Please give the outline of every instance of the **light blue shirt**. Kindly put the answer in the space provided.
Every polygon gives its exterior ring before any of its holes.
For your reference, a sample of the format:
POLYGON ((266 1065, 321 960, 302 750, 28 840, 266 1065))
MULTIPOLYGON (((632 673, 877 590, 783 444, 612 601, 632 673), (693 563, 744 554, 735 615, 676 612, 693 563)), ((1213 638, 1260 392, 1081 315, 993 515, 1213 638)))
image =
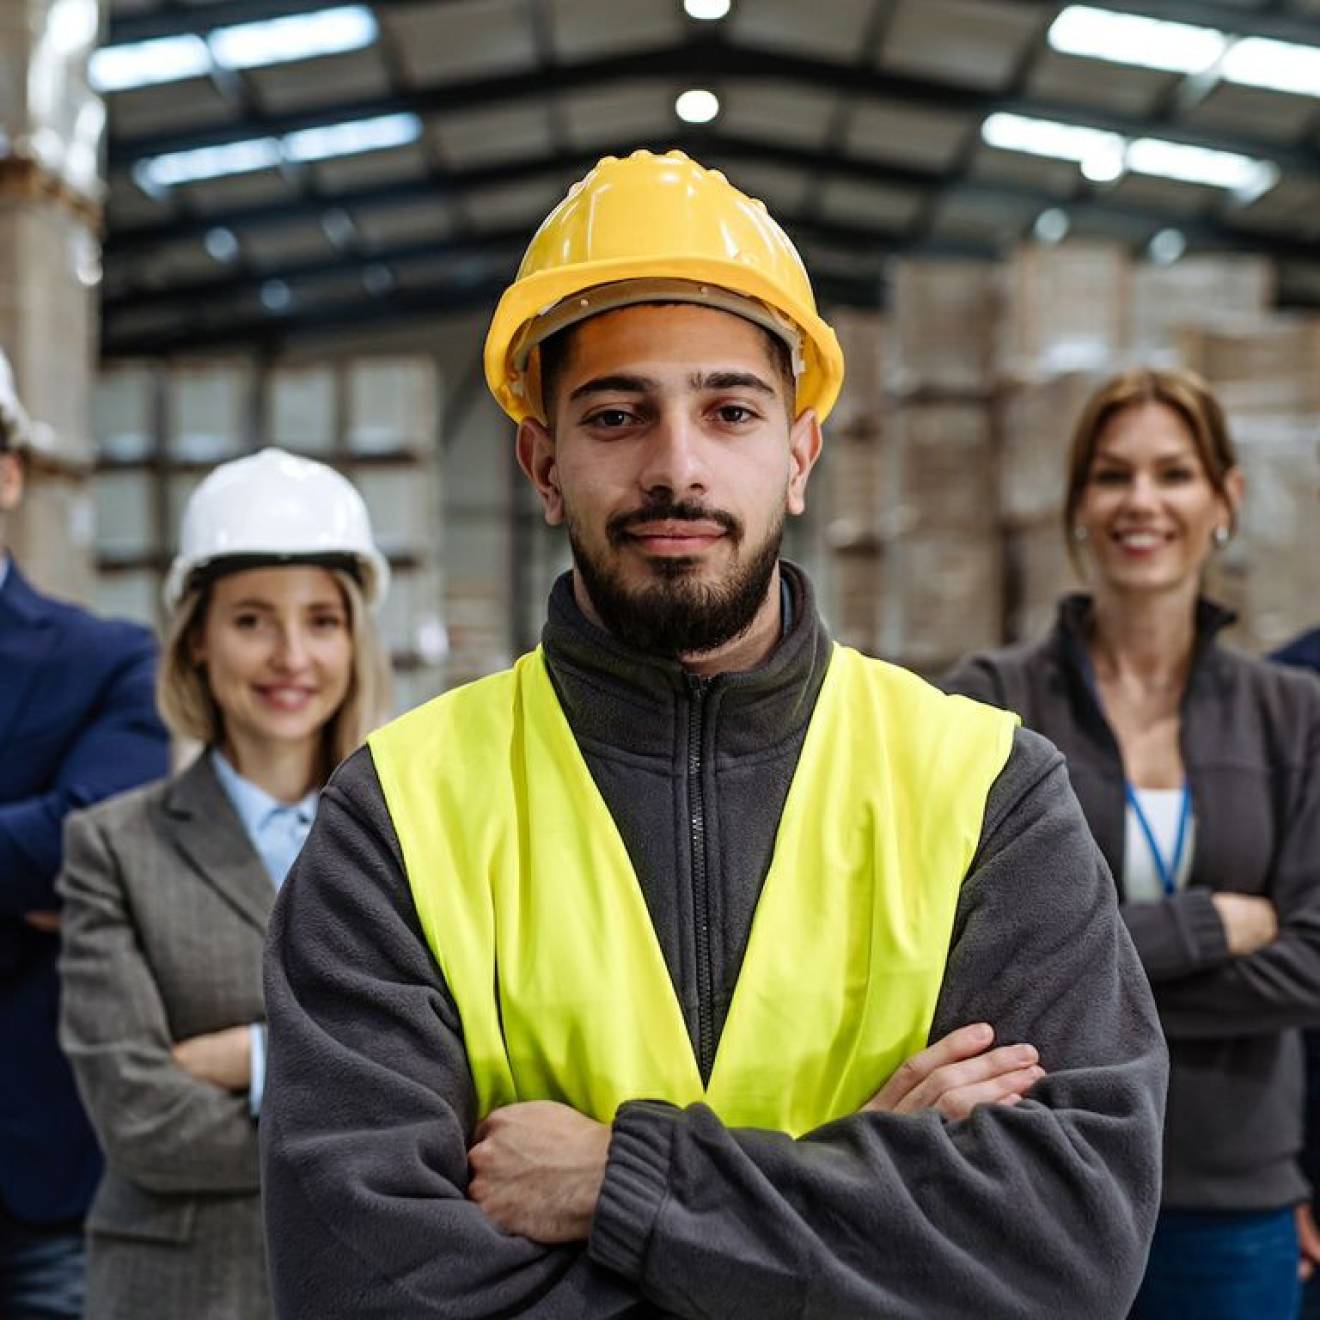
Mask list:
POLYGON ((2 589, 6 580, 9 569, 9 556, 0 551, 0 589, 2 589))
MULTIPOLYGON (((313 790, 295 804, 284 803, 239 774, 217 748, 210 752, 211 764, 247 835, 277 890, 283 883, 306 839, 314 819, 319 794, 313 790)), ((254 1116, 259 1115, 264 1088, 266 1046, 264 1025, 251 1024, 251 1065, 250 1108, 254 1116)))

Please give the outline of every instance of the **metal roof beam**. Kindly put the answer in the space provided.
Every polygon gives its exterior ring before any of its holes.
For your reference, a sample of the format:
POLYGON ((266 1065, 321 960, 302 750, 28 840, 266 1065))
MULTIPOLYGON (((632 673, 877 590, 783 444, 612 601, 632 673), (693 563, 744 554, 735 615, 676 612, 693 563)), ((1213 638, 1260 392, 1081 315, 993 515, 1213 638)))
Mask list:
MULTIPOLYGON (((982 117, 996 111, 1009 111, 1137 136, 1147 135, 1151 125, 1146 117, 1096 111, 1095 107, 992 94, 858 66, 727 44, 721 35, 699 34, 666 49, 563 65, 533 77, 519 74, 479 79, 352 102, 335 101, 293 113, 264 117, 259 124, 236 123, 178 132, 113 139, 109 151, 111 169, 123 168, 144 157, 226 143, 250 136, 278 135, 358 118, 411 112, 426 117, 469 110, 482 105, 515 103, 635 80, 717 77, 726 85, 745 80, 777 80, 883 98, 931 109, 982 117)), ((1188 144, 1269 157, 1294 174, 1320 174, 1320 150, 1313 145, 1291 146, 1267 139, 1173 124, 1161 126, 1162 136, 1188 144)))
MULTIPOLYGON (((323 198, 305 198, 211 213, 206 216, 112 232, 106 242, 106 259, 113 261, 175 241, 203 238, 211 228, 228 228, 238 233, 257 226, 265 230, 318 220, 327 209, 354 210, 396 207, 463 197, 485 188, 523 179, 563 178, 588 169, 602 152, 595 148, 552 156, 539 155, 490 167, 448 173, 442 176, 339 193, 323 198)), ((1072 199, 1029 185, 952 180, 936 173, 839 157, 828 162, 826 172, 840 178, 994 204, 1024 202, 1035 208, 1062 206, 1078 217, 1145 225, 1151 233, 1166 227, 1179 227, 1195 247, 1237 251, 1258 250, 1282 260, 1314 260, 1315 244, 1272 237, 1237 227, 1220 218, 1199 217, 1177 210, 1105 201, 1102 196, 1072 199)), ((674 144, 697 153, 804 171, 822 165, 818 152, 707 131, 674 138, 674 144)), ((451 240, 436 240, 431 251, 477 252, 487 241, 509 242, 518 230, 502 230, 488 236, 478 232, 451 240)), ((391 259, 389 249, 365 249, 352 260, 365 262, 391 259)), ((522 229, 524 242, 531 234, 531 223, 522 229)))

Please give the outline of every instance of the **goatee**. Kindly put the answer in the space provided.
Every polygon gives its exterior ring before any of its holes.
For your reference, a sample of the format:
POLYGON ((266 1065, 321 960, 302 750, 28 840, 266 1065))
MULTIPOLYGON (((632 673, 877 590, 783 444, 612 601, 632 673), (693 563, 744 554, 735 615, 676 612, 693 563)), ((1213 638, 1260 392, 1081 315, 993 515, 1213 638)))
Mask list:
POLYGON ((698 576, 699 562, 695 557, 657 557, 647 561, 654 579, 641 587, 627 586, 613 564, 592 554, 570 509, 565 512, 575 565, 589 597, 608 632, 643 652, 669 658, 709 653, 747 632, 765 599, 779 557, 786 510, 782 510, 764 540, 745 560, 741 554, 744 532, 740 521, 725 511, 708 509, 692 502, 666 500, 609 519, 605 531, 610 545, 617 550, 628 542, 632 526, 659 521, 713 522, 722 527, 734 550, 734 564, 724 581, 703 583, 698 576))

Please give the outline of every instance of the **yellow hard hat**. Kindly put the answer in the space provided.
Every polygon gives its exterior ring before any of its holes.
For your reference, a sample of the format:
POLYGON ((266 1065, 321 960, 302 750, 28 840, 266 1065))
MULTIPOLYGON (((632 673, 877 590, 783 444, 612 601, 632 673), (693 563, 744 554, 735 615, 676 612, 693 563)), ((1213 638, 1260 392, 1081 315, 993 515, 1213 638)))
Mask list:
POLYGON ((644 301, 687 301, 736 312, 784 337, 794 352, 797 413, 812 408, 822 422, 836 401, 843 377, 843 358, 835 333, 818 315, 809 277, 792 242, 760 202, 738 191, 719 171, 709 170, 676 149, 659 155, 640 149, 624 159, 605 157, 555 207, 532 238, 513 284, 505 291, 492 319, 483 354, 487 383, 502 408, 517 422, 541 414, 537 345, 555 331, 600 312, 644 301))

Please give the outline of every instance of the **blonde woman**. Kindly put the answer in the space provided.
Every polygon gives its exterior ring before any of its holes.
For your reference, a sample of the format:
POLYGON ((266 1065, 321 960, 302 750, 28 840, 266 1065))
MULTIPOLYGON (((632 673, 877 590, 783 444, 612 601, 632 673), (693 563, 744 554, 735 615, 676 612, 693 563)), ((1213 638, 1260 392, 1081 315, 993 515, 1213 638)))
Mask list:
POLYGON ((107 1162, 89 1218, 88 1320, 261 1319, 270 1315, 260 1211, 257 1128, 265 1068, 261 957, 269 910, 312 822, 318 793, 334 767, 385 713, 389 673, 368 612, 387 590, 388 567, 373 543, 364 504, 352 485, 329 468, 273 449, 217 468, 199 487, 184 514, 182 545, 165 586, 170 615, 157 702, 174 734, 202 744, 200 756, 177 777, 108 802, 69 821, 60 890, 64 899, 61 1038, 107 1162))
POLYGON ((1086 405, 1072 438, 1064 528, 1091 582, 1090 593, 1064 599, 1055 629, 1038 643, 971 658, 945 686, 1012 709, 1060 748, 1091 830, 1117 881, 1123 916, 1152 985, 1170 1050, 1171 1070, 1165 1131, 1163 1200, 1147 1271, 1132 1314, 1140 1320, 1292 1320, 1297 1307, 1298 1251, 1293 1209, 1308 1193, 1298 1162, 1303 1129, 1302 1060, 1297 1029, 1320 1024, 1320 686, 1311 678, 1238 653, 1216 641, 1230 614, 1199 595, 1206 562, 1232 535, 1244 485, 1222 409, 1200 379, 1185 371, 1133 370, 1106 382, 1086 405))

